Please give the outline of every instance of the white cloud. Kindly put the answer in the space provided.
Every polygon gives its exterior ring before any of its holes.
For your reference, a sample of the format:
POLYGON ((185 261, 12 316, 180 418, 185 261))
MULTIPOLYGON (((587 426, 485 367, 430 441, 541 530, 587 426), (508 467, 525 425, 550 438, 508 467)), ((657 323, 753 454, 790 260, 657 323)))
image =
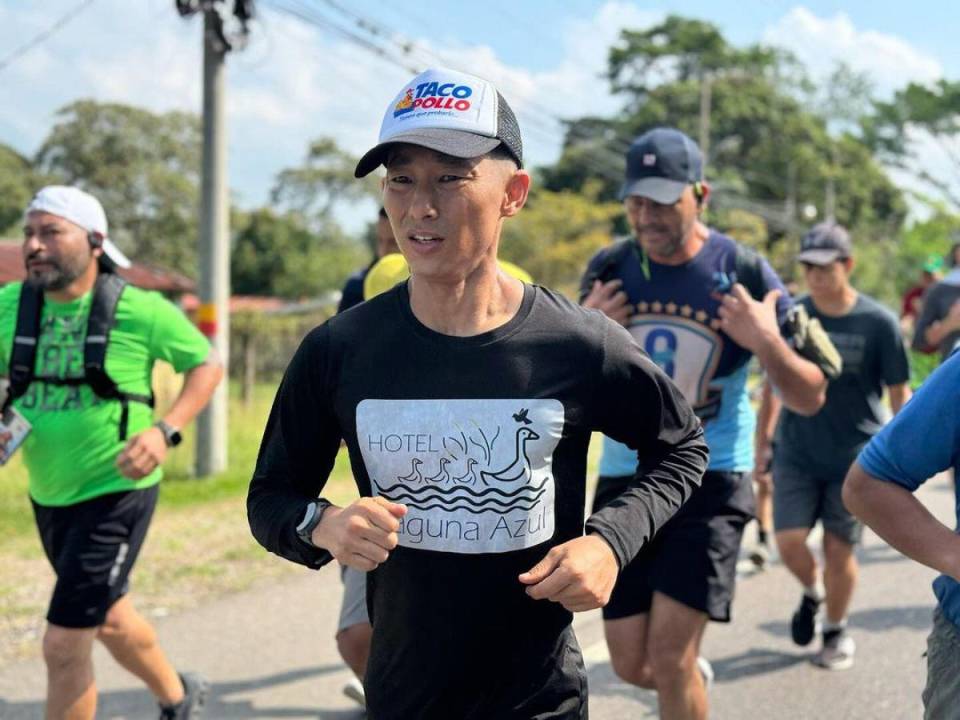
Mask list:
POLYGON ((911 82, 927 83, 943 76, 943 68, 937 60, 895 36, 874 31, 858 29, 844 12, 840 12, 831 17, 818 17, 805 7, 799 6, 789 11, 782 19, 765 30, 762 36, 762 42, 790 49, 804 63, 815 77, 821 77, 829 73, 838 61, 844 61, 854 69, 869 75, 881 97, 887 95, 911 82))
MULTIPOLYGON (((523 131, 528 165, 551 163, 558 156, 564 134, 558 118, 612 114, 622 101, 610 94, 605 74, 609 49, 624 28, 645 28, 663 19, 663 13, 641 9, 636 3, 609 0, 589 16, 573 16, 564 22, 560 38, 549 37, 535 26, 516 29, 528 43, 560 43, 562 57, 553 67, 535 70, 505 62, 490 46, 465 43, 449 35, 407 38, 414 46, 407 56, 390 46, 396 57, 389 62, 344 39, 263 6, 248 49, 228 55, 227 91, 231 184, 245 206, 264 202, 275 173, 300 162, 311 139, 327 134, 352 153, 363 153, 375 139, 385 103, 411 74, 409 67, 447 64, 486 76, 496 82, 517 113, 523 131)), ((8 142, 29 155, 49 132, 55 109, 81 98, 128 103, 155 110, 201 110, 201 18, 179 19, 168 0, 99 0, 64 29, 1 71, 5 102, 0 105, 0 142, 8 142)), ((941 75, 939 63, 895 37, 856 29, 845 14, 823 19, 799 6, 765 31, 762 41, 792 48, 816 73, 828 70, 839 57, 874 76, 879 88, 899 87, 909 80, 928 80, 941 75)), ((15 47, 48 26, 52 18, 72 7, 66 0, 51 0, 45 12, 0 0, 0 47, 15 47)))
MULTIPOLYGON (((929 84, 943 76, 943 68, 937 60, 893 35, 857 28, 846 14, 838 13, 831 17, 818 17, 805 7, 796 7, 762 34, 762 42, 790 49, 806 65, 815 79, 823 78, 832 71, 838 61, 844 61, 855 70, 866 74, 872 82, 877 96, 889 100, 896 91, 911 83, 929 84)), ((914 156, 910 164, 927 172, 934 177, 954 182, 957 178, 956 166, 942 144, 923 131, 910 132, 911 146, 914 156)), ((928 186, 915 180, 915 176, 892 168, 888 173, 893 181, 909 192, 937 194, 928 186)), ((912 205, 913 215, 921 217, 926 213, 920 206, 912 205)))

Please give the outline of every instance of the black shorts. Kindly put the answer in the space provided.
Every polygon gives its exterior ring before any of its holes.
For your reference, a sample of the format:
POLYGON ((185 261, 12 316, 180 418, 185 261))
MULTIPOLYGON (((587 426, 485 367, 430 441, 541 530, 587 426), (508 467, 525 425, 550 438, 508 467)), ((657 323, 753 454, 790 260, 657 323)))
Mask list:
POLYGON ((158 484, 149 488, 109 494, 68 506, 57 507, 32 504, 43 547, 57 578, 47 615, 48 623, 70 628, 92 628, 102 625, 111 606, 127 592, 129 574, 142 546, 158 498, 158 484))
POLYGON ((809 530, 820 520, 825 531, 851 545, 857 545, 861 540, 863 528, 862 523, 846 509, 842 499, 842 489, 847 469, 833 472, 824 472, 802 467, 799 463, 776 461, 773 468, 774 486, 773 499, 774 525, 777 532, 796 529, 809 530))
MULTIPOLYGON (((730 622, 736 575, 736 568, 744 527, 754 516, 754 498, 749 473, 708 470, 704 476, 702 485, 690 499, 621 572, 608 604, 603 609, 603 619, 612 620, 650 612, 654 592, 659 592, 689 607, 705 613, 714 621, 730 622)), ((623 492, 632 477, 600 477, 594 501, 594 512, 623 492)))

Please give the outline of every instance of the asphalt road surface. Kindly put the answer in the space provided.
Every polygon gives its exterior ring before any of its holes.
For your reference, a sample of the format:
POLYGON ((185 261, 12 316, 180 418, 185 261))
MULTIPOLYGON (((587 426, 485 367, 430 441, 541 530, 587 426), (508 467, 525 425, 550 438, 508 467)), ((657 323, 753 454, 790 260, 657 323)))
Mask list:
MULTIPOLYGON (((921 717, 920 695, 925 677, 925 641, 934 601, 930 586, 934 573, 900 556, 868 531, 860 552, 861 582, 850 614, 850 628, 859 648, 855 667, 846 672, 827 672, 808 662, 814 647, 798 648, 791 644, 787 622, 800 597, 798 586, 778 562, 765 572, 740 578, 732 624, 710 626, 703 652, 712 661, 717 677, 710 694, 712 719, 769 718, 779 720, 825 718, 898 720, 921 717)), ((336 567, 329 568, 222 598, 214 603, 155 621, 164 646, 179 668, 203 671, 213 683, 212 696, 203 717, 228 720, 321 718, 349 720, 364 715, 341 691, 349 676, 339 659, 333 639, 341 589, 336 567)), ((656 695, 622 683, 611 672, 598 611, 578 615, 575 624, 589 669, 590 715, 593 720, 657 717, 656 695)), ((98 718, 138 720, 157 717, 152 698, 98 646, 94 657, 101 691, 98 718)), ((45 672, 40 658, 0 666, 0 716, 3 720, 42 719, 45 672)), ((922 499, 945 523, 954 524, 952 486, 940 477, 921 492, 922 499)))

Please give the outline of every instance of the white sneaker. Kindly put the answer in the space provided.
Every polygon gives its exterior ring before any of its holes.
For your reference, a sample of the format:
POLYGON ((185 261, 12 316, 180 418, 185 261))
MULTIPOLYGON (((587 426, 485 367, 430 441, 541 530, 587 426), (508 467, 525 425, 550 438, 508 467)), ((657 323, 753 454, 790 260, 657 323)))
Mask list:
POLYGON ((698 656, 697 661, 697 665, 703 680, 705 686, 707 690, 710 690, 714 680, 714 672, 711 664, 704 656, 698 656))
POLYGON ((844 670, 849 669, 853 666, 856 649, 856 645, 852 637, 844 629, 828 630, 823 633, 823 648, 813 657, 813 664, 828 670, 844 670))
POLYGON ((343 688, 342 691, 344 695, 354 701, 362 707, 366 708, 365 694, 363 686, 357 678, 353 676, 346 684, 343 688))

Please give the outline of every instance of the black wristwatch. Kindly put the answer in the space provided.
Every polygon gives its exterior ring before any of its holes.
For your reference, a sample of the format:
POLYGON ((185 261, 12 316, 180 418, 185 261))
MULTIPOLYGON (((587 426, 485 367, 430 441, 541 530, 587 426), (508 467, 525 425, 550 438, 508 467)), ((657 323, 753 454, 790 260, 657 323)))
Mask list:
POLYGON ((161 430, 167 447, 174 447, 180 444, 182 440, 182 435, 178 429, 161 420, 155 421, 155 426, 161 430))
POLYGON ((296 533, 300 540, 311 547, 317 548, 312 539, 312 533, 321 521, 324 510, 329 506, 329 503, 321 500, 317 500, 309 503, 307 507, 303 518, 296 528, 296 533))

